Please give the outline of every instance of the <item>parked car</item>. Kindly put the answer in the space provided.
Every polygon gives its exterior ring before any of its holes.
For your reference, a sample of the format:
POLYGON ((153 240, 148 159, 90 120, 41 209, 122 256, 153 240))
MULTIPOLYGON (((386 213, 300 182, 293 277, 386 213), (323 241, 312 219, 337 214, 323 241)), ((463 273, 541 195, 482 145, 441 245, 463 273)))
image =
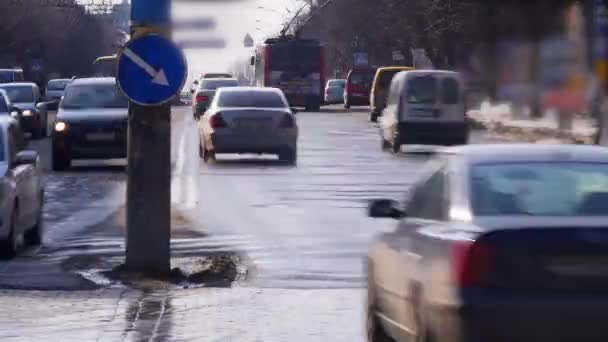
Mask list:
POLYGON ((65 88, 72 82, 72 79, 51 79, 47 84, 45 92, 45 99, 47 102, 47 111, 57 111, 59 102, 63 96, 65 92, 65 88))
POLYGON ((215 159, 216 154, 227 153, 235 153, 278 154, 280 160, 293 164, 297 162, 297 150, 298 128, 294 114, 295 110, 289 108, 288 103, 282 90, 275 88, 234 87, 236 88, 219 88, 208 110, 202 117, 199 123, 200 139, 200 157, 207 161, 215 159))
POLYGON ((369 68, 355 68, 350 70, 347 76, 345 89, 343 97, 344 105, 345 109, 348 109, 352 106, 369 106, 369 93, 371 89, 374 75, 375 73, 375 69, 369 68))
POLYGON ((369 101, 371 109, 370 120, 372 122, 376 122, 379 116, 380 116, 386 105, 386 101, 390 85, 393 78, 398 72, 404 71, 415 70, 411 67, 403 67, 396 66, 392 67, 382 67, 377 70, 373 79, 373 80, 369 97, 369 101))
POLYGON ((410 144, 455 145, 468 143, 469 127, 466 117, 464 100, 465 96, 464 83, 459 73, 451 71, 439 70, 421 70, 419 71, 403 71, 394 76, 391 83, 386 106, 383 111, 381 121, 382 149, 391 149, 395 153, 399 152, 402 144, 410 144))
POLYGON ((230 78, 212 78, 208 79, 202 79, 198 89, 194 90, 193 95, 192 108, 195 119, 199 119, 204 113, 209 106, 217 90, 222 87, 238 87, 239 83, 238 80, 230 78))
POLYGON ((118 87, 114 78, 82 78, 74 80, 66 89, 65 95, 59 107, 52 135, 52 155, 53 169, 59 171, 69 168, 73 159, 104 159, 125 158, 127 157, 128 100, 118 87))
POLYGON ((24 81, 24 77, 23 70, 21 69, 0 69, 0 84, 5 83, 19 82, 23 82, 24 81))
POLYGON ((608 331, 603 327, 608 308, 605 301, 608 273, 604 266, 608 242, 608 149, 595 146, 547 144, 460 145, 440 150, 424 168, 402 204, 390 199, 376 200, 369 206, 369 216, 376 218, 391 218, 399 221, 395 230, 381 234, 370 247, 367 263, 367 341, 422 341, 445 342, 530 341, 608 341, 608 331))
POLYGON ((327 81, 324 93, 324 100, 325 104, 333 104, 342 103, 346 84, 346 79, 332 79, 327 81))
POLYGON ((19 109, 21 113, 19 119, 21 128, 30 133, 34 139, 47 136, 48 114, 45 104, 44 105, 39 87, 35 83, 23 82, 0 84, 0 88, 5 90, 13 105, 19 109))
POLYGON ((29 245, 37 245, 42 243, 43 231, 43 217, 42 213, 44 192, 42 169, 37 152, 25 150, 26 144, 25 139, 17 121, 9 115, 0 115, 0 256, 7 258, 15 255, 22 240, 29 245))

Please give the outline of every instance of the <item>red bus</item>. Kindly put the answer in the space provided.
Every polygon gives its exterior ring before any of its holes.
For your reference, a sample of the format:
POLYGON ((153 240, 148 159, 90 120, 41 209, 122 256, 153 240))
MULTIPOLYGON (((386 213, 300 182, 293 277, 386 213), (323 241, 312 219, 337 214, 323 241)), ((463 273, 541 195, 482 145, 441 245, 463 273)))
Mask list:
POLYGON ((256 54, 252 61, 255 68, 255 77, 254 84, 259 87, 275 87, 283 90, 291 106, 304 107, 308 110, 318 110, 323 102, 325 84, 324 55, 324 48, 318 41, 314 40, 297 39, 292 37, 282 37, 267 40, 261 45, 256 48, 256 54))

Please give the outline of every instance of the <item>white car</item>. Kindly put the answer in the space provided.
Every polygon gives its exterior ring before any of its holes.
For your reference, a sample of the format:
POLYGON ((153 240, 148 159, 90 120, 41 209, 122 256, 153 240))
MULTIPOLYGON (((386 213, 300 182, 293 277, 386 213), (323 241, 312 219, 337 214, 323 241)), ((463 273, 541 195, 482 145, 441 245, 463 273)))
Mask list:
POLYGON ((296 111, 290 108, 283 92, 276 88, 233 87, 235 88, 219 88, 208 110, 201 118, 199 123, 200 141, 200 156, 206 161, 215 158, 216 154, 226 153, 235 154, 233 153, 277 154, 281 160, 293 165, 297 160, 298 126, 294 115, 296 111))
POLYGON ((28 245, 36 245, 42 243, 42 214, 44 191, 42 176, 42 171, 37 152, 25 150, 26 141, 17 121, 7 115, 0 115, 0 256, 7 258, 15 255, 22 240, 28 245))

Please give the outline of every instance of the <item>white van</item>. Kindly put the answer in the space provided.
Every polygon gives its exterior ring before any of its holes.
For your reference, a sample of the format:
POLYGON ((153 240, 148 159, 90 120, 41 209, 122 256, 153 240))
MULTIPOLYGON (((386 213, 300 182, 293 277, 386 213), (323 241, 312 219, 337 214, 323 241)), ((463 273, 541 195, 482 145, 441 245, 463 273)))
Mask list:
POLYGON ((382 146, 384 150, 390 149, 396 153, 400 151, 401 145, 408 144, 455 145, 466 144, 468 140, 469 130, 466 118, 465 97, 464 85, 459 72, 440 70, 414 70, 399 72, 392 80, 386 106, 382 113, 382 117, 380 122, 382 135, 382 146))

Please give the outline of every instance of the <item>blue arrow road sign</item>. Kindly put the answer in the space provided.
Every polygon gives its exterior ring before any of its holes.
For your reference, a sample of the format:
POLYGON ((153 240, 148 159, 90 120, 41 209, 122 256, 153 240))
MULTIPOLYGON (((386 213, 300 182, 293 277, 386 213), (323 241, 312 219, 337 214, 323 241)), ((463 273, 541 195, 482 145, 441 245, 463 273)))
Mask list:
POLYGON ((118 69, 117 78, 120 88, 130 100, 137 104, 149 106, 157 105, 167 102, 180 92, 185 83, 187 76, 187 63, 182 51, 170 41, 158 35, 145 35, 127 43, 118 58, 118 69))

